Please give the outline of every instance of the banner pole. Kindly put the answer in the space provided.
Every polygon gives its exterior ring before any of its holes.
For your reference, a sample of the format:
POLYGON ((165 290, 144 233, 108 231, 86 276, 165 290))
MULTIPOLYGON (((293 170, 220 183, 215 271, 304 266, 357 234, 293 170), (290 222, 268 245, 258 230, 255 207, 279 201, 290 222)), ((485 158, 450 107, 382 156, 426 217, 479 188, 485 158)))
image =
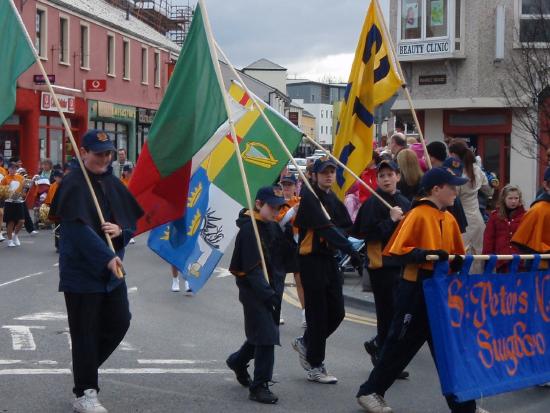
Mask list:
POLYGON ((396 50, 391 36, 387 27, 385 19, 381 12, 379 0, 374 0, 376 12, 378 19, 381 23, 384 36, 387 40, 391 50, 387 51, 392 54, 392 59, 398 70, 398 73, 401 78, 402 83, 402 87, 405 93, 417 129, 419 134, 420 140, 424 150, 425 162, 429 169, 431 169, 432 165, 427 148, 423 133, 421 128, 410 92, 404 76, 400 62, 396 57, 396 50))
POLYGON ((267 282, 269 285, 269 276, 267 270, 265 257, 263 251, 257 223, 247 178, 234 124, 232 118, 232 111, 227 96, 216 49, 215 41, 213 36, 206 8, 203 0, 199 0, 199 4, 202 12, 211 56, 220 89, 222 94, 230 128, 231 139, 233 142, 238 165, 248 206, 250 212, 251 220, 261 260, 261 264, 264 275, 267 282))
MULTIPOLYGON (((12 0, 9 0, 11 6, 25 34, 26 39, 33 53, 35 60, 47 86, 49 92, 52 96, 56 108, 62 121, 63 125, 71 144, 90 193, 100 221, 101 226, 106 222, 90 179, 79 152, 78 146, 75 140, 66 118, 63 112, 56 94, 49 80, 48 76, 29 35, 20 14, 12 0)), ((110 249, 115 252, 114 246, 109 235, 105 233, 105 238, 110 249)), ((124 277, 122 269, 119 267, 116 274, 117 278, 122 278, 124 277)))

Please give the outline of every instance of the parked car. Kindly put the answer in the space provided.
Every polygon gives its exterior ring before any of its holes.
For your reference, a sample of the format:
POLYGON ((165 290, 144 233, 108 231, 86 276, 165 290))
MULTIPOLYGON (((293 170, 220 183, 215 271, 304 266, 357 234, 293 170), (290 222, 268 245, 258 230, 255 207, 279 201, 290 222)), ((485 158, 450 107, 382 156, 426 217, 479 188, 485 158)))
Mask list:
MULTIPOLYGON (((306 159, 302 158, 294 158, 294 159, 296 162, 301 171, 305 173, 306 169, 306 159)), ((293 161, 289 161, 287 168, 289 172, 296 173, 297 171, 295 165, 291 162, 293 161)))

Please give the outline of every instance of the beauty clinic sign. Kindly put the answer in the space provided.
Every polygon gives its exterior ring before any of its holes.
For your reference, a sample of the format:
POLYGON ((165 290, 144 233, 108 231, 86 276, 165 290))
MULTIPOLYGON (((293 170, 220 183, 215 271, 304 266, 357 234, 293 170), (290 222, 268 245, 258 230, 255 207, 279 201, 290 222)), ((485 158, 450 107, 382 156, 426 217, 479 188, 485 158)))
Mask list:
MULTIPOLYGON (((63 113, 75 113, 75 97, 66 95, 56 94, 57 97, 63 113)), ((41 110, 46 111, 57 111, 54 101, 53 96, 48 92, 42 92, 41 97, 41 110)))

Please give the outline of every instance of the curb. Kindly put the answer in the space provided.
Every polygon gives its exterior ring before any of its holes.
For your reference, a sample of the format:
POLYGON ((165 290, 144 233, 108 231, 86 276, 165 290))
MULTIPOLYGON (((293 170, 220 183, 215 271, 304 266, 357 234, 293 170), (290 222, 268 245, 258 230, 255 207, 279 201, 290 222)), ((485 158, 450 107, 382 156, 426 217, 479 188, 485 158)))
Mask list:
POLYGON ((345 305, 348 305, 355 308, 360 309, 371 311, 375 312, 375 304, 373 301, 366 299, 347 294, 345 291, 343 293, 345 305))

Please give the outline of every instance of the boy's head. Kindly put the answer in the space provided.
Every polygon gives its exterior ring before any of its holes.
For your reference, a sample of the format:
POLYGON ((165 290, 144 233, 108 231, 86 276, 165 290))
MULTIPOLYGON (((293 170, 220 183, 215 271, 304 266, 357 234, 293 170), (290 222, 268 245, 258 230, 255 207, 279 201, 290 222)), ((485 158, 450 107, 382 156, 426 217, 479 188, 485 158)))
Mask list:
POLYGON ((427 149, 431 162, 434 167, 441 166, 448 156, 447 153, 447 148, 444 142, 438 141, 434 141, 427 144, 427 149))
POLYGON ((395 162, 387 160, 384 160, 378 164, 377 169, 377 177, 378 187, 383 191, 390 194, 394 194, 397 189, 397 183, 399 182, 400 178, 399 168, 395 162))
POLYGON ((426 193, 428 198, 435 203, 438 207, 442 209, 453 205, 457 195, 457 187, 465 184, 469 179, 457 176, 447 169, 442 167, 436 167, 425 173, 421 181, 421 187, 426 193))
POLYGON ((123 168, 123 176, 127 178, 131 177, 133 170, 133 168, 129 165, 125 165, 123 168))
POLYGON ((290 174, 291 175, 286 175, 282 177, 280 181, 280 185, 282 186, 283 191, 283 195, 285 199, 289 199, 296 195, 296 187, 297 181, 294 175, 290 174))
POLYGON ((277 195, 274 190, 273 186, 267 186, 259 189, 256 195, 255 202, 255 208, 258 213, 263 220, 268 221, 275 221, 281 207, 286 202, 284 197, 277 195))
POLYGON ((315 161, 313 169, 315 176, 316 181, 320 189, 327 191, 329 190, 335 181, 336 177, 336 171, 337 165, 331 158, 324 157, 315 161))
POLYGON ((60 183, 63 177, 63 173, 62 172, 58 170, 54 170, 51 175, 55 182, 60 183))

